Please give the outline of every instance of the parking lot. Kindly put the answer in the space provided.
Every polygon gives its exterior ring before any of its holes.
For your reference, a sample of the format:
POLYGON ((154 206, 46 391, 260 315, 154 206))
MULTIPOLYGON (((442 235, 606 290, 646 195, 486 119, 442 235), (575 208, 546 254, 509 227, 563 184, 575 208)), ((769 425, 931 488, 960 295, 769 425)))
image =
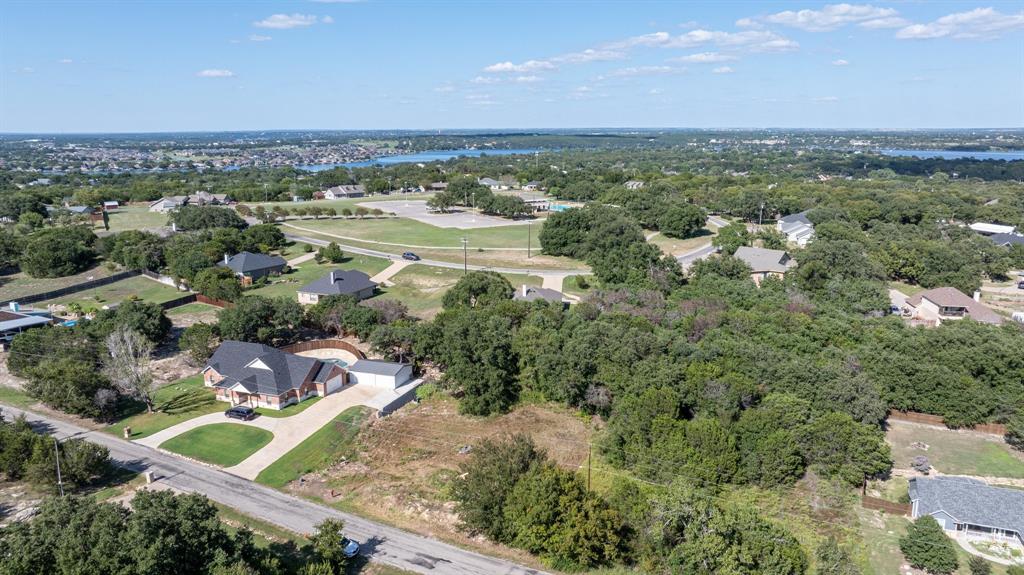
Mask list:
POLYGON ((426 201, 420 200, 391 200, 385 201, 362 202, 357 205, 371 209, 378 209, 427 224, 442 228, 473 229, 526 224, 527 220, 512 220, 465 211, 459 211, 456 207, 453 212, 443 214, 428 211, 426 201))

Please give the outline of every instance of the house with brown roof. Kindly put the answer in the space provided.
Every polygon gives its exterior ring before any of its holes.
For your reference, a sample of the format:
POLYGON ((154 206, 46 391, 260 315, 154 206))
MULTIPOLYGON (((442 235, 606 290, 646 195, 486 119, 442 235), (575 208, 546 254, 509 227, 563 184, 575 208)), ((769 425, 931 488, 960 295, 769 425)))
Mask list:
POLYGON ((910 312, 910 318, 931 322, 939 326, 943 321, 960 320, 969 318, 979 322, 997 325, 1002 323, 1004 318, 986 306, 980 303, 980 293, 976 292, 974 299, 953 287, 941 287, 918 293, 906 300, 906 305, 910 312))

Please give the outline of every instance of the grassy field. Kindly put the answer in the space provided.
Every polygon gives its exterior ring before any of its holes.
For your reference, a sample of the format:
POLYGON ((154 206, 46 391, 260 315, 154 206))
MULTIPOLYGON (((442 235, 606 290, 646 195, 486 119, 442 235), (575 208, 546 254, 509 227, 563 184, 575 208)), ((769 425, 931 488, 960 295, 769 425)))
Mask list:
POLYGON ((242 202, 253 208, 260 204, 270 211, 274 206, 279 206, 290 210, 296 207, 309 207, 334 208, 339 211, 344 208, 355 209, 359 203, 394 200, 425 200, 430 198, 434 194, 396 194, 394 195, 380 195, 353 199, 331 200, 320 200, 301 203, 285 202, 258 202, 254 203, 246 202, 242 202))
POLYGON ((75 275, 56 278, 32 278, 23 273, 19 273, 8 275, 0 275, 0 300, 15 299, 29 295, 59 289, 94 279, 98 279, 110 276, 114 273, 101 264, 75 275))
POLYGON ((204 388, 202 374, 196 374, 160 388, 154 395, 156 409, 155 413, 146 413, 143 406, 136 406, 134 413, 107 427, 103 430, 120 437, 123 436, 123 427, 130 426, 132 430, 131 439, 140 439, 192 418, 226 409, 226 403, 217 402, 212 391, 204 388))
MULTIPOLYGON (((463 271, 415 264, 404 269, 390 279, 394 286, 379 289, 382 293, 376 297, 400 300, 408 306, 411 314, 424 318, 433 317, 441 308, 441 303, 444 293, 463 276, 463 271)), ((541 278, 534 276, 503 274, 516 289, 523 284, 539 287, 542 283, 541 278)))
POLYGON ((293 416, 301 413, 319 401, 322 397, 315 397, 293 404, 291 404, 279 410, 260 407, 255 410, 259 415, 273 418, 284 418, 293 416))
POLYGON ((230 467, 238 464, 269 443, 273 438, 273 433, 260 428, 234 423, 218 423, 198 427, 161 443, 160 448, 168 450, 190 458, 225 467, 230 467))
POLYGON ((155 303, 161 303, 181 297, 186 294, 166 285, 140 276, 136 276, 103 286, 71 294, 39 303, 34 305, 41 307, 52 304, 63 305, 77 303, 86 308, 91 306, 96 308, 115 303, 121 302, 133 296, 145 301, 155 303))
POLYGON ((390 261, 386 259, 347 253, 347 260, 338 264, 318 264, 312 260, 300 264, 290 272, 273 279, 265 286, 245 292, 249 294, 271 297, 295 297, 297 290, 307 284, 327 274, 334 269, 354 269, 365 272, 372 277, 390 265, 390 261))
POLYGON ((469 248, 522 248, 525 252, 529 233, 533 247, 539 248, 539 233, 544 223, 538 221, 530 225, 510 225, 466 230, 439 227, 406 218, 391 218, 385 219, 316 220, 293 221, 288 224, 318 232, 323 232, 370 242, 380 242, 401 247, 419 248, 428 247, 461 249, 463 236, 469 240, 469 248))
POLYGON ((352 407, 343 412, 333 421, 323 427, 264 470, 256 478, 257 482, 273 487, 280 488, 304 474, 324 469, 343 457, 351 457, 354 453, 354 442, 359 433, 360 426, 372 413, 371 409, 364 407, 352 407))
POLYGON ((890 421, 886 439, 891 446, 895 467, 908 469, 914 456, 925 455, 933 467, 942 473, 1014 478, 1024 478, 1024 455, 1014 452, 1000 437, 972 432, 947 430, 895 421, 890 421), (927 451, 910 447, 915 441, 928 445, 927 451))
POLYGON ((890 281, 888 284, 889 289, 896 289, 909 297, 926 290, 924 288, 919 286, 896 281, 890 281))
POLYGON ((110 213, 109 218, 110 232, 119 232, 129 230, 135 230, 157 228, 168 226, 168 214, 149 211, 148 206, 131 206, 127 207, 121 207, 117 210, 110 213))
POLYGON ((166 315, 172 317, 177 315, 194 314, 213 312, 219 312, 220 308, 206 304, 200 303, 190 303, 185 305, 173 308, 166 311, 166 315))
POLYGON ((678 255, 686 253, 711 242, 717 233, 717 229, 713 226, 704 227, 704 234, 696 237, 683 239, 670 238, 661 233, 659 233, 647 241, 657 246, 665 253, 669 255, 678 255))
POLYGON ((27 408, 38 402, 19 389, 6 386, 0 386, 0 404, 8 405, 21 408, 27 408))

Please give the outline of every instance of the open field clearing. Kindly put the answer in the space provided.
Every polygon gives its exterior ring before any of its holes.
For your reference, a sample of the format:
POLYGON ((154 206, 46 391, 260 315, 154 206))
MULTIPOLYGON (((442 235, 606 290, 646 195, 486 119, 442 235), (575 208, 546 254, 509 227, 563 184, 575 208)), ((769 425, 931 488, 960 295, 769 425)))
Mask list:
MULTIPOLYGON (((109 213, 110 232, 119 232, 129 230, 144 230, 165 227, 169 227, 168 220, 168 213, 150 212, 147 205, 122 207, 109 213)), ((103 225, 98 224, 101 230, 103 225)))
POLYGON ((539 234, 543 224, 541 220, 529 225, 507 225, 466 230, 439 227, 406 218, 380 219, 306 220, 287 222, 293 227, 315 232, 322 232, 356 240, 379 243, 394 247, 425 248, 446 248, 461 251, 463 237, 468 239, 470 249, 481 248, 521 249, 526 252, 528 233, 534 248, 539 248, 539 234))
MULTIPOLYGON (((400 300, 407 305, 411 314, 426 319, 431 318, 440 311, 444 293, 463 276, 463 271, 454 269, 433 267, 417 264, 405 268, 389 280, 393 286, 381 288, 379 298, 400 300)), ((516 289, 524 284, 532 286, 540 286, 542 282, 540 277, 514 274, 502 274, 516 289)))
POLYGON ((909 468, 911 460, 918 455, 926 455, 932 467, 943 474, 959 474, 991 477, 1024 478, 1024 454, 1012 450, 1001 437, 969 431, 948 430, 922 425, 890 420, 886 440, 891 445, 895 468, 909 468), (916 443, 924 444, 928 448, 914 447, 916 443))
POLYGON ((73 285, 87 281, 107 277, 114 273, 101 264, 75 275, 55 278, 33 278, 24 273, 19 273, 8 275, 0 275, 0 300, 8 300, 67 287, 73 285))
POLYGON ((141 276, 136 276, 103 286, 67 295, 35 304, 39 307, 44 307, 48 305, 65 305, 76 303, 84 307, 99 307, 121 302, 132 297, 153 303, 161 303, 188 295, 169 286, 141 276))
POLYGON ((695 237, 683 239, 671 238, 660 233, 649 238, 648 242, 657 246, 667 255, 677 256, 691 251, 710 242, 717 234, 717 228, 713 226, 706 226, 704 229, 704 234, 695 237))
POLYGON ((393 195, 376 195, 359 198, 334 200, 316 200, 305 202, 240 202, 254 209, 257 206, 262 206, 270 211, 275 207, 281 207, 290 210, 297 207, 308 207, 333 208, 339 211, 345 208, 354 210, 359 204, 371 201, 392 200, 427 200, 434 194, 395 194, 393 195))

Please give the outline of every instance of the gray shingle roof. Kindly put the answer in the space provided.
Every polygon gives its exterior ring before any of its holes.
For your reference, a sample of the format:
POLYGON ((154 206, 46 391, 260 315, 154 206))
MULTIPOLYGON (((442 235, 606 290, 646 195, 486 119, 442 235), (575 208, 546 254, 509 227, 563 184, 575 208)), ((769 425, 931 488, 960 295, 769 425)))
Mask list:
POLYGON ((813 226, 813 224, 807 217, 808 210, 802 212, 785 216, 779 219, 780 222, 784 224, 801 224, 809 226, 813 226))
POLYGON ((0 331, 4 331, 34 326, 44 325, 51 322, 52 318, 48 315, 25 314, 4 310, 0 310, 0 331))
POLYGON ((227 267, 231 269, 236 273, 242 274, 260 270, 276 268, 282 268, 288 263, 284 259, 278 256, 269 256, 265 254, 246 252, 242 252, 229 257, 227 262, 221 261, 218 265, 227 267))
POLYGON ((772 272, 785 273, 790 269, 787 265, 789 257, 785 251, 752 247, 740 246, 733 256, 745 262, 751 267, 753 272, 772 272))
POLYGON ((1010 234, 994 234, 988 237, 992 242, 998 245, 1005 246, 1013 244, 1019 244, 1024 245, 1024 235, 1010 234))
POLYGON ((223 376, 224 380, 218 383, 215 387, 229 388, 236 384, 240 384, 251 392, 272 395, 278 395, 299 387, 312 372, 320 377, 324 362, 315 359, 284 352, 266 345, 229 340, 222 343, 210 359, 207 366, 223 376), (256 359, 269 369, 251 366, 256 359))
POLYGON ((378 284, 370 280, 367 274, 357 270, 348 270, 336 269, 301 288, 299 292, 323 295, 352 295, 369 288, 376 288, 378 284))
POLYGON ((957 522, 1016 531, 1018 535, 1024 537, 1024 491, 990 486, 980 481, 963 477, 944 476, 928 478, 922 477, 911 479, 909 490, 911 501, 917 502, 917 516, 929 515, 942 511, 954 518, 957 522))
POLYGON ((519 301, 534 301, 539 299, 555 303, 561 303, 563 298, 563 294, 556 290, 539 287, 523 286, 514 292, 513 299, 519 301))
POLYGON ((407 364, 376 360, 360 359, 348 368, 349 372, 366 373, 377 375, 394 376, 398 374, 407 364))

